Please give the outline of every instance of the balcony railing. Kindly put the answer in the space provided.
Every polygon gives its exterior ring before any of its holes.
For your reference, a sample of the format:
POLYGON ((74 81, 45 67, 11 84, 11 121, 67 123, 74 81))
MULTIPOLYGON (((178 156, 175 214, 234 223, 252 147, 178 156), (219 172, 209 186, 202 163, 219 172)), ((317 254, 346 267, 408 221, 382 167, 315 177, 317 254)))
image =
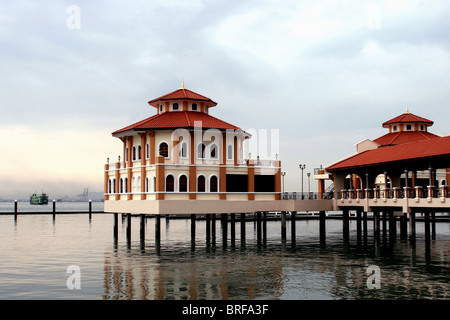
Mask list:
POLYGON ((433 186, 429 186, 425 188, 418 186, 414 187, 416 188, 404 187, 403 189, 396 187, 389 189, 381 189, 377 188, 371 189, 364 189, 348 190, 344 189, 340 191, 335 191, 335 199, 394 199, 413 198, 417 199, 426 198, 449 198, 449 193, 448 186, 443 186, 437 187, 433 186))

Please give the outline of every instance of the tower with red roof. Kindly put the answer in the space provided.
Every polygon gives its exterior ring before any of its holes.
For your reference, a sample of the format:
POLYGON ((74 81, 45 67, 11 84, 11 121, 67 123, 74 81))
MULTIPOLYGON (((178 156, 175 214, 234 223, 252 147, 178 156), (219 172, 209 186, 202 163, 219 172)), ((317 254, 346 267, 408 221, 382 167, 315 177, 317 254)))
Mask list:
POLYGON ((267 161, 243 159, 243 142, 252 136, 239 127, 210 115, 210 109, 217 106, 216 102, 207 97, 187 89, 183 83, 180 88, 172 92, 148 101, 149 105, 156 109, 156 114, 140 121, 113 132, 113 137, 118 138, 123 142, 122 154, 114 165, 108 163, 105 167, 105 211, 116 212, 160 213, 161 201, 170 200, 184 201, 201 200, 241 200, 252 201, 281 199, 281 168, 279 159, 267 161))

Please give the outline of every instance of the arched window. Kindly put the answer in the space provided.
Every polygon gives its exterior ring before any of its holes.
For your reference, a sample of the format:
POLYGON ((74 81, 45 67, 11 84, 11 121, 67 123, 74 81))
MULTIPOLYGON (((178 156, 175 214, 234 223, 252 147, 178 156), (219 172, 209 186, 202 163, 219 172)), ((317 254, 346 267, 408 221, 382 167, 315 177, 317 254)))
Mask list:
POLYGON ((126 147, 125 152, 125 162, 128 162, 128 147, 126 147))
POLYGON ((211 176, 210 179, 210 192, 218 192, 218 181, 217 176, 211 176))
POLYGON ((181 175, 179 178, 179 192, 186 192, 188 191, 187 180, 187 176, 185 175, 181 175))
POLYGON ((119 189, 119 193, 123 193, 123 178, 120 179, 119 189))
POLYGON ((159 155, 164 157, 167 158, 169 154, 168 145, 167 143, 163 142, 161 144, 160 142, 159 149, 159 155))
POLYGON ((116 180, 114 177, 113 182, 113 193, 117 193, 116 190, 116 180))
POLYGON ((232 145, 228 145, 227 150, 227 158, 228 160, 232 160, 233 158, 233 147, 232 145))
POLYGON ((197 104, 195 103, 192 104, 192 109, 193 111, 197 111, 197 104))
POLYGON ((136 177, 133 177, 131 183, 132 181, 131 189, 132 193, 136 192, 136 177))
POLYGON ((179 104, 178 103, 174 103, 173 106, 173 110, 178 110, 179 108, 179 104))
POLYGON ((218 146, 216 144, 212 144, 210 147, 210 158, 213 159, 218 159, 218 146))
POLYGON ((150 178, 146 177, 145 182, 145 192, 149 192, 149 179, 150 178))
POLYGON ((171 175, 169 174, 166 178, 166 192, 174 192, 174 179, 173 175, 171 175))
POLYGON ((187 151, 188 147, 186 142, 183 142, 181 145, 181 158, 187 158, 187 151))
POLYGON ((138 160, 141 160, 141 154, 142 150, 141 145, 138 145, 138 160))
POLYGON ((153 192, 156 192, 156 177, 153 177, 153 192))
POLYGON ((202 175, 200 175, 197 179, 197 191, 200 192, 205 192, 206 190, 206 181, 204 176, 202 175))
POLYGON ((128 193, 128 180, 127 176, 124 180, 124 185, 125 193, 128 193))
POLYGON ((412 129, 412 126, 409 124, 406 125, 406 130, 409 131, 413 130, 412 129))
POLYGON ((108 193, 111 193, 111 188, 112 182, 110 178, 108 181, 108 193))
POLYGON ((198 146, 198 158, 200 159, 204 159, 205 157, 205 151, 206 147, 204 143, 200 143, 198 146))
POLYGON ((149 157, 149 150, 150 152, 149 147, 149 143, 147 143, 145 148, 146 158, 148 161, 149 157))
POLYGON ((132 148, 132 161, 135 161, 136 159, 136 148, 134 145, 132 148))
POLYGON ((160 108, 160 112, 164 111, 163 110, 163 105, 161 103, 160 108))
POLYGON ((136 182, 136 188, 135 192, 140 193, 141 191, 141 178, 142 177, 138 176, 136 182))

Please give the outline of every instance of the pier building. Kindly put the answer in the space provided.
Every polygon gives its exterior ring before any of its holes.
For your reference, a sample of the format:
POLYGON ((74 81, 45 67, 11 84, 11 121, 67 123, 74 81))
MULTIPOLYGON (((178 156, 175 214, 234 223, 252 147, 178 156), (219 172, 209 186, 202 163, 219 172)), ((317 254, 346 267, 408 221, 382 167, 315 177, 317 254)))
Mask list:
POLYGON ((395 222, 395 216, 400 216, 401 222, 401 229, 406 229, 405 223, 409 218, 410 226, 410 236, 414 236, 415 231, 414 222, 416 213, 424 213, 426 222, 437 212, 450 212, 450 202, 447 184, 450 178, 450 136, 441 137, 429 132, 429 127, 433 125, 433 121, 414 115, 408 111, 383 123, 383 127, 389 130, 387 134, 373 140, 367 139, 357 144, 355 154, 328 166, 314 176, 319 182, 319 193, 325 179, 331 179, 334 185, 333 209, 343 211, 344 221, 350 210, 356 210, 358 214, 370 212, 374 212, 375 224, 375 230, 379 229, 379 218, 381 214, 395 222))
POLYGON ((111 133, 123 142, 122 154, 115 163, 108 162, 105 166, 104 176, 105 212, 150 214, 211 213, 233 212, 239 208, 239 212, 253 212, 267 210, 267 205, 281 198, 281 163, 279 159, 255 159, 245 158, 243 154, 243 142, 251 138, 250 134, 238 127, 211 115, 211 109, 217 106, 216 102, 207 97, 185 88, 184 81, 180 88, 172 92, 151 100, 147 102, 157 113, 152 116, 111 133))

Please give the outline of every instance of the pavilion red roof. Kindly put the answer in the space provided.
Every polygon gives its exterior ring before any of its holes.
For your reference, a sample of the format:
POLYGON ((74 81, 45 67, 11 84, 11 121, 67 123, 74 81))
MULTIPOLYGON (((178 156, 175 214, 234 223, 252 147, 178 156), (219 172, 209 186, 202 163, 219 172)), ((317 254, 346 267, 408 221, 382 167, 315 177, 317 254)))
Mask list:
POLYGON ((439 137, 428 140, 419 141, 390 146, 382 147, 375 149, 369 150, 356 154, 327 167, 327 171, 367 166, 379 164, 389 163, 407 160, 412 160, 445 155, 450 155, 450 136, 439 137))
POLYGON ((394 132, 386 134, 378 138, 373 140, 375 142, 381 146, 394 145, 425 140, 433 139, 439 136, 429 132, 421 131, 402 131, 400 132, 394 132))
POLYGON ((434 123, 433 121, 420 117, 409 112, 406 112, 394 118, 383 123, 383 127, 386 127, 391 124, 400 123, 421 123, 426 124, 430 126, 434 123))
POLYGON ((202 112, 186 111, 181 111, 177 112, 166 112, 159 114, 153 116, 121 129, 112 133, 116 134, 131 130, 161 129, 178 128, 194 128, 195 122, 200 121, 202 127, 207 129, 211 128, 222 129, 240 129, 240 128, 231 124, 202 112))
POLYGON ((157 102, 161 101, 174 100, 187 100, 185 99, 192 100, 208 102, 212 105, 209 106, 215 106, 218 104, 209 98, 182 87, 170 93, 164 95, 158 98, 148 101, 149 104, 153 106, 157 107, 156 101, 157 102))

